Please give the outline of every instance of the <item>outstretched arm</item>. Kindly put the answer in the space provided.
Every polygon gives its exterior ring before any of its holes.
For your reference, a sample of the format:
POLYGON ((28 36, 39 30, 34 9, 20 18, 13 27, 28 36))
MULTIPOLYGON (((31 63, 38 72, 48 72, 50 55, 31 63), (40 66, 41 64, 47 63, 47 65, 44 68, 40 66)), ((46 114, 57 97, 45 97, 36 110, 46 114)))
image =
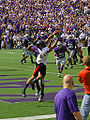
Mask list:
POLYGON ((50 42, 50 40, 53 36, 53 34, 48 35, 50 36, 45 40, 46 44, 49 40, 50 42))
POLYGON ((50 34, 49 37, 44 41, 47 42, 55 35, 59 33, 59 29, 58 31, 54 31, 56 32, 50 34))
POLYGON ((55 47, 58 41, 58 38, 57 38, 54 44, 52 44, 54 45, 49 48, 49 52, 51 52, 55 47))
POLYGON ((56 60, 56 52, 54 52, 54 57, 56 60))
POLYGON ((32 49, 32 45, 29 45, 26 49, 33 52, 35 51, 32 49))

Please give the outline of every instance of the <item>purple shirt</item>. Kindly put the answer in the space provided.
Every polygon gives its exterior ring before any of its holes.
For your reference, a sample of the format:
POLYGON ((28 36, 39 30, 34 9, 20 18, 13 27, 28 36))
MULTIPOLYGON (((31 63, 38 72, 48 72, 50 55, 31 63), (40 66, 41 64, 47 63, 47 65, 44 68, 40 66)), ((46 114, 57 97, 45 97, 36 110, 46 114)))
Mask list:
POLYGON ((39 53, 38 48, 35 46, 34 46, 31 48, 35 51, 34 52, 35 57, 37 57, 39 53))
POLYGON ((65 57, 66 46, 62 46, 61 48, 57 47, 54 48, 54 52, 56 52, 56 57, 61 58, 65 57))
POLYGON ((24 41, 24 47, 26 47, 27 49, 28 45, 28 41, 25 37, 23 41, 24 41))
POLYGON ((56 115, 57 113, 56 120, 75 120, 74 115, 73 117, 73 112, 78 111, 79 111, 76 97, 75 93, 71 90, 67 88, 60 90, 56 95, 54 100, 55 110, 54 108, 56 115))

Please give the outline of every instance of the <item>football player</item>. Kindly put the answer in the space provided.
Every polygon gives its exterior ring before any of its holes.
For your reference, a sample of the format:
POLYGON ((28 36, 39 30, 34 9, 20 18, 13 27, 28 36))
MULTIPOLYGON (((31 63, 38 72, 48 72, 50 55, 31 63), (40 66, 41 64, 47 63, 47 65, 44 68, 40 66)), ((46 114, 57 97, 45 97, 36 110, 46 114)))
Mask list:
POLYGON ((67 52, 69 56, 69 52, 67 48, 63 43, 64 42, 58 41, 57 45, 58 46, 54 48, 54 56, 56 60, 56 65, 58 69, 58 73, 59 71, 58 76, 59 77, 60 77, 63 70, 63 68, 66 62, 65 53, 66 52, 67 52))
POLYGON ((24 61, 25 64, 26 62, 26 58, 30 56, 31 62, 31 63, 35 63, 33 61, 33 56, 32 52, 27 50, 26 48, 28 47, 29 42, 26 36, 25 36, 22 44, 23 48, 23 54, 22 52, 23 57, 21 61, 22 65, 24 61))
MULTIPOLYGON (((40 79, 44 78, 46 74, 46 65, 48 54, 49 53, 53 50, 56 45, 58 41, 58 37, 55 42, 51 47, 50 44, 46 45, 45 41, 41 41, 41 40, 37 42, 36 46, 37 44, 37 48, 39 53, 37 57, 36 62, 36 64, 37 62, 36 67, 32 75, 27 81, 25 86, 23 90, 23 96, 26 97, 26 90, 29 85, 30 84, 31 84, 33 91, 35 89, 34 84, 35 83, 40 79), (37 75, 39 72, 40 74, 37 76, 37 75)), ((46 42, 50 40, 54 35, 55 34, 59 33, 58 32, 54 32, 56 33, 50 35, 46 40, 46 42)), ((44 93, 42 92, 39 98, 39 101, 43 101, 44 93)))
POLYGON ((73 39, 73 35, 69 35, 67 40, 66 41, 66 45, 68 48, 70 55, 70 56, 67 61, 67 66, 66 64, 65 68, 66 70, 68 66, 70 63, 70 68, 73 68, 72 62, 72 58, 74 58, 75 50, 75 46, 78 48, 74 38, 73 39))

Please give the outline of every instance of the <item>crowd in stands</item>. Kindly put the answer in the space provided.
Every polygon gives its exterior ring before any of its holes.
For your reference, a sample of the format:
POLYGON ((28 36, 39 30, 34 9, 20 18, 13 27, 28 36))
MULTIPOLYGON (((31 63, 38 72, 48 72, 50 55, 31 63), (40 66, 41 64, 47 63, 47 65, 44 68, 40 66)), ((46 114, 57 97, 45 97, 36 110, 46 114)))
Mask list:
POLYGON ((45 32, 46 32, 48 36, 51 33, 56 30, 59 30, 63 32, 61 33, 67 33, 69 30, 73 32, 74 33, 78 31, 83 32, 86 34, 90 34, 89 33, 90 24, 88 19, 89 19, 90 10, 89 1, 87 0, 0 0, 0 31, 1 47, 7 49, 12 49, 21 48, 21 46, 20 46, 22 42, 24 37, 28 34, 29 36, 29 40, 36 39, 38 32, 44 31, 45 32))

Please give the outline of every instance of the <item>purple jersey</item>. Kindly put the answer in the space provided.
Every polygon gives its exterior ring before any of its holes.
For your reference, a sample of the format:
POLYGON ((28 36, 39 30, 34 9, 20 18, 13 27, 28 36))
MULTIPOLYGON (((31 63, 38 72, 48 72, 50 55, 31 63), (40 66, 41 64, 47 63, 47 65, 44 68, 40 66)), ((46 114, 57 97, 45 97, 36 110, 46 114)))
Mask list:
POLYGON ((25 37, 23 41, 24 41, 24 47, 26 47, 27 49, 28 45, 28 41, 25 37))
POLYGON ((0 38, 2 34, 2 29, 0 27, 0 38))
POLYGON ((74 115, 73 117, 73 112, 78 111, 79 111, 77 102, 75 93, 71 90, 67 88, 63 89, 57 93, 54 100, 55 108, 55 112, 57 115, 56 120, 75 120, 74 115))
POLYGON ((34 52, 35 57, 37 57, 39 53, 38 48, 35 46, 34 46, 31 48, 35 51, 34 52))
POLYGON ((68 40, 70 39, 66 40, 66 44, 67 44, 69 50, 74 50, 75 48, 75 44, 76 44, 74 39, 72 40, 68 40))
POLYGON ((66 46, 62 46, 61 48, 57 47, 54 48, 54 52, 56 52, 56 56, 57 58, 61 58, 65 57, 66 46))

